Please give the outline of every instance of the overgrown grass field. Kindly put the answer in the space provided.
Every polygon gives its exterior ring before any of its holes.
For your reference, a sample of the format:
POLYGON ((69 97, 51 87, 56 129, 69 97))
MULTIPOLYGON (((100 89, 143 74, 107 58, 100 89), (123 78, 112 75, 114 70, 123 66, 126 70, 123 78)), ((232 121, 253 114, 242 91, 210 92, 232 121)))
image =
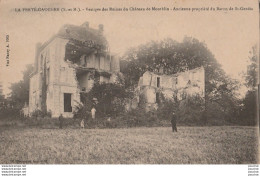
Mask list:
POLYGON ((0 163, 54 164, 246 164, 258 162, 258 136, 257 134, 258 128, 254 127, 233 127, 229 126, 219 127, 179 127, 177 133, 172 133, 170 127, 146 127, 119 129, 75 129, 71 128, 61 129, 45 129, 32 127, 28 128, 18 127, 5 129, 0 131, 0 163))

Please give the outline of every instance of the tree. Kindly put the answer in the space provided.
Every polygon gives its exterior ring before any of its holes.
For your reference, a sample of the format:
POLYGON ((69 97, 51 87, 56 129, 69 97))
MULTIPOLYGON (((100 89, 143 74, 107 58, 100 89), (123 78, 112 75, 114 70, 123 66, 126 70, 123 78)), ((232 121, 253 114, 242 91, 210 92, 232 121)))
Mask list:
POLYGON ((242 102, 243 108, 242 106, 241 115, 241 120, 243 124, 248 125, 256 125, 257 121, 257 75, 257 46, 255 45, 249 53, 250 55, 248 59, 249 60, 249 64, 247 68, 247 72, 245 75, 245 85, 248 89, 248 90, 245 97, 242 102))
POLYGON ((183 100, 179 103, 179 107, 176 112, 177 116, 178 117, 179 117, 178 121, 187 124, 203 124, 205 123, 203 117, 204 107, 205 109, 204 104, 205 102, 203 98, 197 95, 193 96, 190 96, 183 100))
POLYGON ((125 85, 123 85, 119 83, 102 83, 96 82, 92 88, 88 93, 84 94, 82 94, 83 98, 82 98, 88 112, 92 107, 94 103, 99 113, 106 115, 110 114, 111 115, 118 113, 120 110, 122 113, 122 108, 124 108, 124 100, 131 97, 132 93, 126 90, 124 86, 125 85), (94 101, 93 103, 93 99, 97 99, 97 103, 96 105, 94 101), (92 100, 92 105, 91 103, 92 100))
POLYGON ((137 83, 140 76, 147 70, 152 71, 158 71, 162 66, 165 74, 172 74, 201 66, 203 66, 206 70, 208 78, 207 80, 212 80, 213 76, 215 81, 222 80, 224 72, 221 68, 214 57, 214 56, 207 48, 205 44, 196 39, 189 37, 185 37, 181 43, 179 43, 171 39, 165 39, 159 42, 152 41, 144 45, 134 48, 129 49, 123 57, 123 59, 121 71, 127 76, 129 75, 133 80, 132 82, 137 83))
MULTIPOLYGON (((126 79, 126 86, 132 87, 136 86, 140 77, 146 71, 158 72, 159 70, 163 70, 164 74, 168 74, 168 75, 203 66, 205 70, 205 94, 206 106, 211 103, 218 103, 221 110, 225 112, 227 118, 231 118, 236 110, 231 110, 236 104, 235 100, 237 100, 235 92, 239 85, 237 81, 228 77, 204 42, 201 42, 197 39, 190 37, 185 37, 181 43, 168 38, 158 42, 152 41, 138 47, 129 49, 122 58, 121 66, 121 70, 126 79)), ((212 112, 206 112, 208 118, 212 112)))
POLYGON ((257 121, 257 116, 256 118, 257 112, 257 91, 253 91, 249 90, 246 94, 246 95, 243 101, 243 106, 241 114, 241 121, 243 125, 256 125, 257 121))
POLYGON ((206 112, 205 110, 206 116, 207 116, 209 121, 214 123, 215 124, 223 124, 227 122, 230 123, 237 123, 239 114, 240 106, 239 92, 238 92, 240 85, 240 83, 236 80, 228 77, 224 79, 221 85, 215 87, 208 95, 206 101, 206 112))
POLYGON ((16 83, 11 84, 10 90, 11 88, 10 98, 12 103, 16 108, 20 108, 24 106, 25 103, 29 104, 29 85, 30 79, 29 75, 32 73, 33 69, 33 65, 29 64, 30 65, 27 65, 25 70, 23 72, 23 79, 16 83))
POLYGON ((246 73, 245 78, 246 84, 245 84, 249 90, 256 90, 257 88, 257 67, 258 69, 257 64, 257 46, 255 46, 257 45, 253 46, 251 51, 249 53, 250 55, 248 59, 249 63, 248 67, 247 68, 247 75, 246 73))

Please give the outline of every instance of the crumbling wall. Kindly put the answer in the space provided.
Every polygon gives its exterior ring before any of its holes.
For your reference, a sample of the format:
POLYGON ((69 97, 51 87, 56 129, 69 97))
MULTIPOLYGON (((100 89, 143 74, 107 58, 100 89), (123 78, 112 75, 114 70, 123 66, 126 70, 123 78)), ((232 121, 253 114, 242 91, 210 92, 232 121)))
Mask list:
POLYGON ((80 87, 81 92, 82 91, 86 91, 88 89, 89 83, 88 85, 89 79, 88 81, 89 77, 89 73, 87 72, 85 73, 79 74, 81 75, 76 77, 78 77, 78 83, 80 87))
POLYGON ((75 68, 73 68, 69 62, 64 60, 65 58, 65 53, 66 45, 69 41, 66 39, 56 38, 42 48, 39 54, 38 59, 38 69, 40 71, 30 78, 30 102, 29 106, 30 112, 32 112, 37 109, 43 109, 39 108, 41 104, 46 103, 46 107, 47 111, 51 111, 53 117, 57 117, 62 114, 66 117, 71 117, 73 116, 72 112, 64 112, 64 94, 67 93, 71 94, 71 104, 74 110, 76 102, 80 102, 80 99, 78 87, 75 68), (45 74, 46 80, 42 80, 41 75, 43 73, 45 74), (45 100, 40 98, 43 94, 47 94, 45 100), (44 84, 46 85, 46 89, 43 89, 44 84), (50 72, 47 75, 46 69, 50 72))
POLYGON ((161 91, 164 97, 169 100, 173 100, 174 96, 175 96, 175 92, 171 89, 166 89, 161 91))
POLYGON ((159 96, 158 93, 162 93, 166 99, 170 99, 174 100, 176 96, 177 100, 179 100, 185 99, 188 96, 198 95, 202 97, 206 96, 205 95, 205 71, 203 67, 200 67, 195 69, 182 72, 172 75, 155 74, 151 72, 147 71, 143 75, 140 79, 138 85, 142 91, 140 93, 145 100, 144 100, 147 104, 147 106, 152 106, 149 104, 156 104, 159 96))
POLYGON ((156 103, 156 89, 153 87, 147 87, 149 86, 146 87, 142 90, 144 94, 144 97, 147 103, 156 103))
POLYGON ((94 78, 93 74, 95 73, 89 72, 85 72, 77 76, 77 81, 81 91, 85 91, 86 92, 90 91, 94 84, 94 78))
POLYGON ((54 66, 53 70, 54 74, 52 74, 53 78, 53 85, 51 90, 50 88, 50 92, 53 92, 53 99, 49 98, 52 103, 49 104, 53 106, 48 107, 52 112, 54 117, 58 117, 61 113, 65 117, 71 117, 73 116, 72 112, 68 112, 64 112, 64 93, 71 94, 71 101, 72 111, 73 111, 78 102, 80 102, 80 97, 78 85, 75 68, 73 68, 72 64, 68 61, 64 61, 65 55, 66 45, 68 41, 69 40, 57 38, 54 42, 55 54, 53 60, 53 66, 54 66))
POLYGON ((163 88, 169 89, 173 89, 173 82, 172 84, 173 80, 173 77, 165 75, 165 76, 160 77, 160 86, 163 88))

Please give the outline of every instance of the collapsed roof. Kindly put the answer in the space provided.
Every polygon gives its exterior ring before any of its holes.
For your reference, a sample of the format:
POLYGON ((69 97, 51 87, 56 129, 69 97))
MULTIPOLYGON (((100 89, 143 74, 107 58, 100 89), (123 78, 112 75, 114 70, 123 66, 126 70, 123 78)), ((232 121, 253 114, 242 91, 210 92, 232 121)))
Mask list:
POLYGON ((58 37, 66 38, 67 39, 79 41, 83 43, 86 43, 86 41, 93 41, 93 43, 94 43, 101 46, 105 46, 107 45, 107 41, 105 37, 103 35, 103 25, 99 24, 99 29, 94 29, 89 27, 88 22, 87 22, 79 26, 68 24, 64 25, 59 31, 57 34, 58 37))

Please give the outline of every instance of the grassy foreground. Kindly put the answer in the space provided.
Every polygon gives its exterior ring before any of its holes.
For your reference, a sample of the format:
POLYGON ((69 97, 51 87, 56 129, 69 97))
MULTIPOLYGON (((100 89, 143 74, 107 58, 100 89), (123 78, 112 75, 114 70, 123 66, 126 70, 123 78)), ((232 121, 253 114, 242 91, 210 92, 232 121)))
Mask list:
POLYGON ((178 133, 172 133, 171 128, 167 127, 115 129, 50 129, 28 128, 21 128, 4 130, 0 131, 0 163, 5 164, 13 163, 42 164, 138 164, 232 164, 244 164, 257 163, 258 147, 258 137, 257 132, 258 128, 252 127, 229 127, 178 127, 178 133))

